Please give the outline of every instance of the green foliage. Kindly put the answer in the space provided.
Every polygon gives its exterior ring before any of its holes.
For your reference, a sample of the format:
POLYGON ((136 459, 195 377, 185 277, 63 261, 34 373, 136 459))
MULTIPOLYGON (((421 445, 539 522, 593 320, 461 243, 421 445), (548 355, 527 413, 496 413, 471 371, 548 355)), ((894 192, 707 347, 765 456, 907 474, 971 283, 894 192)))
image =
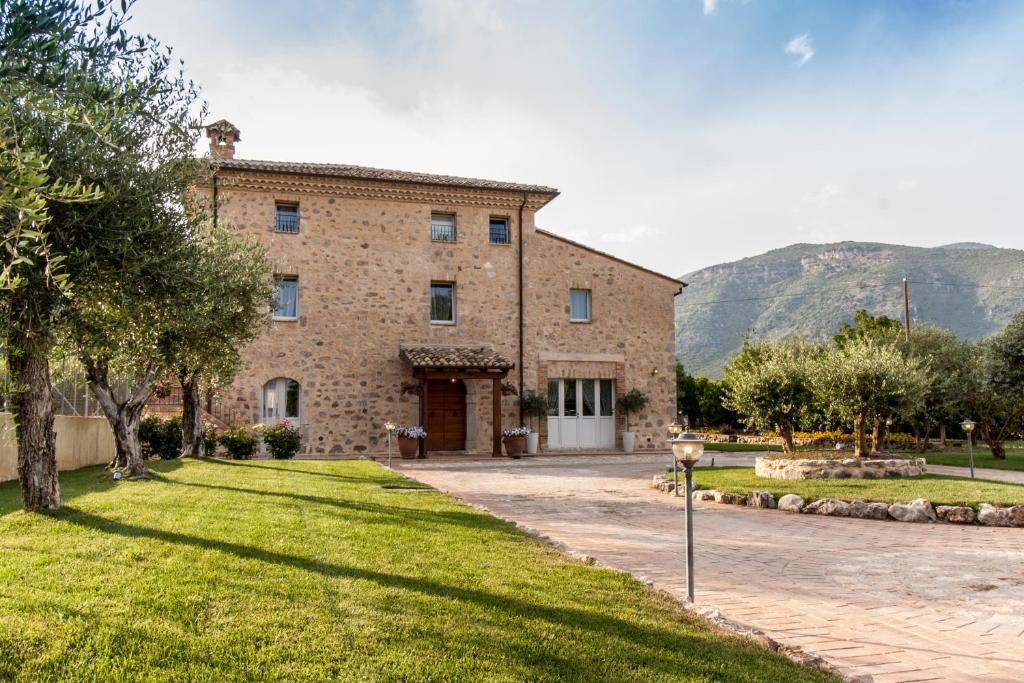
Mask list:
POLYGON ((1024 416, 1024 312, 1015 316, 1001 333, 975 344, 965 373, 964 394, 966 408, 978 423, 978 434, 991 448, 995 458, 1005 458, 1004 440, 1021 433, 1024 416))
POLYGON ((518 405, 522 408, 524 416, 535 420, 543 419, 547 414, 549 407, 547 397, 531 389, 527 389, 518 400, 518 405))
POLYGON ((725 406, 727 387, 724 381, 714 380, 707 377, 695 377, 687 373, 682 363, 676 363, 677 412, 689 418, 691 426, 709 428, 727 428, 738 423, 739 418, 736 412, 725 406))
MULTIPOLYGON (((237 460, 249 460, 257 450, 258 440, 252 429, 241 426, 226 428, 220 435, 218 440, 228 453, 231 458, 237 460)), ((180 444, 180 431, 177 437, 180 444)))
POLYGON ((139 430, 139 440, 144 458, 157 457, 167 460, 174 459, 180 456, 181 440, 180 434, 181 424, 181 419, 178 415, 164 417, 154 414, 148 414, 141 419, 139 430))
POLYGON ((794 452, 793 433, 799 426, 800 419, 814 402, 811 376, 821 351, 797 337, 780 343, 756 342, 745 342, 742 351, 731 360, 724 373, 728 388, 725 405, 738 413, 747 426, 762 431, 777 430, 783 438, 787 454, 794 452))
POLYGON ((274 459, 291 459, 298 453, 301 447, 301 434, 299 429, 290 425, 287 421, 280 421, 270 426, 264 427, 260 430, 263 441, 274 459))
POLYGON ((843 323, 833 337, 833 341, 837 348, 842 349, 851 341, 868 339, 880 344, 895 343, 903 340, 904 328, 900 321, 883 315, 873 316, 864 309, 859 309, 855 312, 851 323, 843 323))
POLYGON ((618 397, 615 404, 616 410, 624 414, 626 419, 626 431, 629 431, 630 419, 630 415, 642 412, 650 402, 649 396, 638 389, 634 388, 628 392, 618 397))
MULTIPOLYGON (((212 457, 215 455, 219 441, 220 431, 214 424, 204 424, 203 437, 206 457, 212 457)), ((180 446, 181 439, 180 429, 178 436, 180 446)))

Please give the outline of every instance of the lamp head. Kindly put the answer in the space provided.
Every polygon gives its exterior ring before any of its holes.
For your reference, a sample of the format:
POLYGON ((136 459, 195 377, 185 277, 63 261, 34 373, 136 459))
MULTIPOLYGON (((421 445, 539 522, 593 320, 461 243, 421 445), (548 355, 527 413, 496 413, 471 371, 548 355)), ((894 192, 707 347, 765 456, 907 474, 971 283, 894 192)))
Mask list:
POLYGON ((668 425, 668 430, 671 435, 675 438, 682 434, 685 428, 678 418, 668 425))
POLYGON ((968 433, 973 432, 976 426, 976 422, 969 419, 966 419, 960 423, 961 427, 968 433))
POLYGON ((384 428, 389 432, 394 431, 392 430, 396 429, 396 425, 394 422, 389 420, 390 421, 385 422, 384 424, 384 428))
POLYGON ((697 463, 701 458, 704 452, 704 441, 696 435, 688 432, 677 434, 670 442, 676 462, 690 468, 697 463))

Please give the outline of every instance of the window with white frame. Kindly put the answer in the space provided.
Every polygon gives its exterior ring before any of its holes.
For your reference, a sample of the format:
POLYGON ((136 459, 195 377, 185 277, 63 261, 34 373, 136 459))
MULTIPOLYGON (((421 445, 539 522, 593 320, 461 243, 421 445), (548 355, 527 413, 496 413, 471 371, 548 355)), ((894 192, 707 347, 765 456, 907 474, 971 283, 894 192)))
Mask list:
POLYGON ((590 321, 591 309, 591 294, 590 290, 580 289, 570 289, 570 321, 577 322, 586 322, 590 321))
POLYGON ((274 313, 274 318, 278 319, 293 320, 297 318, 297 306, 298 278, 295 276, 275 276, 276 298, 276 303, 274 313))
POLYGON ((455 324, 455 284, 450 282, 432 282, 430 292, 430 319, 432 323, 455 324))
POLYGON ((290 378, 278 377, 267 382, 263 389, 263 409, 262 414, 263 422, 269 424, 285 420, 298 423, 299 418, 300 386, 298 382, 290 378))
POLYGON ((431 238, 433 241, 456 242, 456 223, 454 214, 444 214, 436 213, 431 215, 431 238))

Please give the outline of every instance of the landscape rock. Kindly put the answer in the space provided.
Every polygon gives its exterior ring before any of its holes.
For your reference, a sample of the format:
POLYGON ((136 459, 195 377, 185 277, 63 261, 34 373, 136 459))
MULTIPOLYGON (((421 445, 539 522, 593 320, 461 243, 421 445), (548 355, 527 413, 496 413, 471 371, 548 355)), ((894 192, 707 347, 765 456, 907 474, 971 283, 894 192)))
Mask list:
POLYGON ((889 506, 884 503, 876 502, 853 501, 849 505, 849 516, 864 519, 887 520, 889 516, 889 506))
POLYGON ((713 489, 708 489, 706 490, 698 490, 693 492, 692 497, 692 501, 715 501, 718 499, 715 497, 722 494, 718 491, 713 489))
POLYGON ((850 515, 850 504, 841 500, 830 498, 825 498, 813 502, 805 507, 804 511, 811 514, 846 517, 850 515))
POLYGON ((926 473, 926 461, 922 458, 826 458, 819 459, 790 458, 773 455, 755 458, 755 475, 761 477, 792 480, 803 479, 847 479, 854 478, 875 479, 893 477, 919 476, 926 473))
POLYGON ((777 506, 779 510, 799 513, 804 509, 805 503, 803 498, 795 494, 786 494, 779 499, 777 506))
POLYGON ((753 507, 767 509, 774 509, 777 505, 774 497, 771 493, 762 491, 748 491, 746 498, 746 505, 753 507))
POLYGON ((739 494, 719 492, 721 491, 715 491, 714 501, 718 503, 737 505, 746 505, 746 497, 739 494))
POLYGON ((1016 527, 1024 527, 1024 505, 1018 505, 1010 508, 1011 524, 1016 527))
POLYGON ((1014 521, 1013 517, 1012 508, 994 506, 983 502, 980 506, 977 518, 979 523, 986 526, 997 526, 1006 527, 1013 526, 1014 521))
POLYGON ((970 524, 975 521, 975 512, 972 507, 954 506, 938 506, 935 508, 938 519, 949 523, 970 524))
POLYGON ((930 502, 924 499, 917 499, 907 503, 895 503, 889 506, 888 511, 889 516, 899 521, 924 523, 922 522, 934 522, 937 518, 936 513, 930 502))

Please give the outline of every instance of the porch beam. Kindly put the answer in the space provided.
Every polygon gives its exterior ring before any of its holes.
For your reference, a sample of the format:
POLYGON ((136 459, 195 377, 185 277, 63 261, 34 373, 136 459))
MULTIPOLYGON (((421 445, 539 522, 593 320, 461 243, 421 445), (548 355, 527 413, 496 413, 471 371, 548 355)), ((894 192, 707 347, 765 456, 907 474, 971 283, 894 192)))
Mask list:
MULTIPOLYGON (((419 400, 420 426, 426 429, 427 417, 428 383, 425 378, 420 382, 421 390, 419 400)), ((419 447, 418 458, 426 458, 427 454, 426 447, 426 438, 421 437, 419 440, 419 447)))
POLYGON ((502 453, 502 446, 501 439, 502 435, 501 416, 501 378, 494 378, 492 382, 492 416, 493 442, 492 457, 501 457, 502 453))

